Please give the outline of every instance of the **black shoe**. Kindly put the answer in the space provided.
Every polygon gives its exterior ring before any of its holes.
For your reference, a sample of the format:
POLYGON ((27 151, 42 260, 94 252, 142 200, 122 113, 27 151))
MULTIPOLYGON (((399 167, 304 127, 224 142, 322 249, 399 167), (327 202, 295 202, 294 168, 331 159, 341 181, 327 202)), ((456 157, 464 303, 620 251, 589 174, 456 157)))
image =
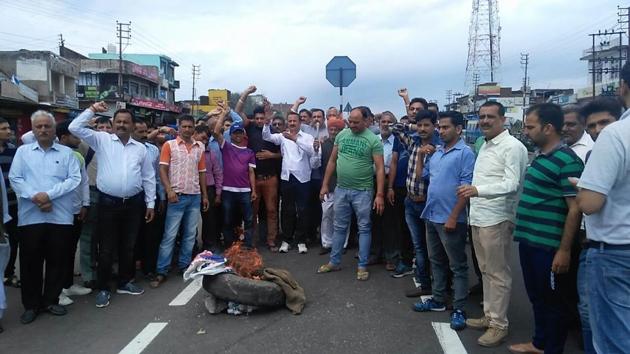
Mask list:
POLYGON ((323 255, 327 254, 331 252, 331 248, 327 247, 322 247, 319 252, 319 255, 323 255))
POLYGON ((62 306, 57 304, 53 304, 46 307, 46 311, 56 316, 62 316, 67 314, 67 312, 66 308, 62 306))
POLYGON ((36 318, 38 314, 36 310, 27 310, 21 315, 20 320, 22 324, 28 324, 34 321, 36 318))
POLYGON ((89 281, 85 281, 84 283, 84 287, 89 288, 94 290, 98 287, 96 287, 96 282, 95 280, 91 280, 89 281))

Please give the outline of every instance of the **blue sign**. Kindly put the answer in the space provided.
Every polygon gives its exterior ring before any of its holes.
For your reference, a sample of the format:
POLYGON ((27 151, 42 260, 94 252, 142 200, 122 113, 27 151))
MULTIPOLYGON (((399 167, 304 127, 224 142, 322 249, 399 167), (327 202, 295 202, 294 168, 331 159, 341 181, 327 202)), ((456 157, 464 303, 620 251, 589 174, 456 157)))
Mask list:
POLYGON ((349 57, 345 56, 335 56, 326 66, 326 79, 335 87, 347 87, 355 80, 356 76, 356 65, 349 57))

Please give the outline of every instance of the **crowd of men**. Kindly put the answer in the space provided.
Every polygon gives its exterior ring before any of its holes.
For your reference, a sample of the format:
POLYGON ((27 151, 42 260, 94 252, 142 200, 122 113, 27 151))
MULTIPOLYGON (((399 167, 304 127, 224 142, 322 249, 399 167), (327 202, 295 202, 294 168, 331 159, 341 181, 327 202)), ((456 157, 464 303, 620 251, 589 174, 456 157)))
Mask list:
POLYGON ((369 280, 368 266, 382 263, 395 279, 413 275, 416 286, 405 294, 410 297, 433 295, 412 305, 417 312, 452 310, 449 323, 455 331, 468 327, 484 330, 477 343, 491 348, 505 341, 510 326, 507 316, 512 287, 512 242, 517 240, 522 274, 534 316, 534 333, 530 342, 510 345, 513 353, 562 353, 573 311, 579 314, 586 353, 622 353, 630 349, 630 207, 630 119, 622 106, 630 107, 630 63, 621 72, 620 98, 597 98, 583 106, 560 107, 547 102, 528 108, 522 133, 537 150, 532 154, 506 127, 506 110, 499 102, 487 101, 478 110, 481 137, 472 149, 462 138, 464 119, 460 112, 442 111, 422 98, 409 99, 406 89, 399 90, 407 115, 398 119, 389 110, 375 115, 365 106, 355 107, 344 120, 336 109, 305 109, 306 97, 299 97, 285 117, 274 114, 267 100, 248 117, 243 111, 248 96, 256 91, 255 85, 245 89, 233 110, 224 102, 202 119, 181 114, 175 127, 153 125, 120 108, 111 119, 100 116, 110 110, 104 102, 95 103, 70 122, 56 123, 50 112, 38 111, 31 116, 32 132, 23 136, 20 148, 10 143, 10 124, 0 117, 0 156, 4 223, 0 237, 0 259, 6 258, 5 286, 21 287, 24 325, 34 321, 41 311, 63 316, 73 297, 96 291, 96 307, 110 305, 112 281, 118 294, 141 295, 145 291, 134 281, 142 271, 154 289, 160 287, 172 271, 184 272, 196 251, 205 250, 220 253, 240 239, 246 247, 268 248, 272 253, 308 252, 308 247, 320 242, 319 255, 329 254, 329 261, 317 269, 318 274, 338 271, 346 249, 357 246, 357 281, 369 280), (484 316, 467 319, 466 310, 469 293, 468 256, 470 251, 481 285, 484 316), (76 247, 84 284, 73 284, 76 247), (15 275, 15 261, 19 249, 20 278, 15 275))

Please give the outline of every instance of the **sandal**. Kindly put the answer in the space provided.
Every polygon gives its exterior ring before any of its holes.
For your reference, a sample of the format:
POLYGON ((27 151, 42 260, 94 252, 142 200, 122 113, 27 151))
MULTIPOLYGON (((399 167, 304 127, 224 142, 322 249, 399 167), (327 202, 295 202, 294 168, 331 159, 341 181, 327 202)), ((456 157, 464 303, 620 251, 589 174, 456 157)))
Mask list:
POLYGON ((277 253, 279 250, 279 246, 278 248, 275 244, 272 244, 268 245, 268 247, 269 251, 273 253, 277 253))
POLYGON ((152 288, 156 288, 166 281, 166 276, 161 274, 158 274, 150 283, 150 287, 152 288))
POLYGON ((333 265, 329 263, 328 263, 319 267, 319 268, 317 271, 317 273, 321 274, 322 273, 328 273, 336 271, 340 271, 338 270, 342 269, 338 266, 333 265))
POLYGON ((21 282, 16 275, 13 275, 5 280, 4 283, 5 286, 10 286, 16 288, 21 288, 21 282))
POLYGON ((368 280, 369 276, 369 272, 367 270, 363 269, 358 269, 357 272, 357 280, 364 281, 368 280))

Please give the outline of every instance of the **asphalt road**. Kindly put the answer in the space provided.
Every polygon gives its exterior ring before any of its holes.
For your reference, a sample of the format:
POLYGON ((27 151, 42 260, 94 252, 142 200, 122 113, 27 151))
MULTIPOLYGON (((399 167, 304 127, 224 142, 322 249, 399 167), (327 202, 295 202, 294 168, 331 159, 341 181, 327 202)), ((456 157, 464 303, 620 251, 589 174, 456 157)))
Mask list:
MULTIPOLYGON (((307 255, 299 255, 294 249, 288 254, 273 254, 263 251, 264 262, 270 266, 289 269, 305 289, 308 303, 302 315, 293 315, 285 308, 269 311, 255 312, 247 316, 209 315, 204 306, 205 291, 201 289, 184 306, 168 306, 188 284, 173 274, 160 289, 150 289, 145 281, 139 282, 147 291, 141 296, 113 295, 110 307, 102 309, 94 307, 94 294, 74 298, 76 303, 68 307, 68 314, 62 318, 43 313, 31 325, 23 325, 18 321, 22 311, 19 289, 7 288, 9 306, 2 321, 5 331, 0 336, 0 353, 92 353, 118 353, 136 339, 149 323, 162 323, 163 329, 149 342, 142 353, 444 353, 433 323, 448 323, 449 313, 415 313, 410 309, 414 299, 404 298, 404 291, 413 285, 411 277, 393 279, 382 265, 370 266, 371 276, 367 283, 355 280, 356 261, 351 250, 344 256, 342 271, 330 274, 316 274, 317 267, 327 261, 327 256, 319 256, 314 246, 307 255)), ((479 347, 475 342, 482 332, 471 329, 458 332, 457 336, 468 353, 507 353, 507 344, 530 340, 532 329, 531 307, 526 297, 515 244, 513 255, 514 285, 509 313, 510 335, 506 344, 491 349, 479 347)), ((469 298, 467 311, 470 318, 482 315, 479 295, 469 298)), ((571 332, 566 347, 565 353, 579 353, 576 332, 571 332)), ((475 282, 471 261, 471 284, 475 282)))

